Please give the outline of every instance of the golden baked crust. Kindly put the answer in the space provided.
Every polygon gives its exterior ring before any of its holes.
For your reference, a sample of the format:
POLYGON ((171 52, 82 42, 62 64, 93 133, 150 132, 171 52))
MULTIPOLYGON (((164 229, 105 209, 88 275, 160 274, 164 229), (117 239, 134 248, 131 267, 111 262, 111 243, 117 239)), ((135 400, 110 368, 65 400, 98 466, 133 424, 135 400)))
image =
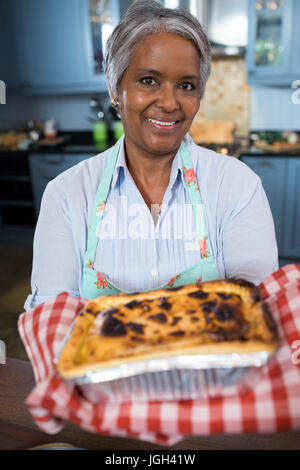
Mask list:
POLYGON ((279 342, 276 324, 265 303, 261 301, 259 288, 246 281, 231 279, 188 285, 177 288, 156 290, 141 293, 102 297, 89 301, 77 317, 71 334, 60 356, 58 363, 58 371, 65 378, 78 377, 90 370, 117 366, 126 363, 189 354, 219 354, 264 351, 274 352, 278 346, 279 342))

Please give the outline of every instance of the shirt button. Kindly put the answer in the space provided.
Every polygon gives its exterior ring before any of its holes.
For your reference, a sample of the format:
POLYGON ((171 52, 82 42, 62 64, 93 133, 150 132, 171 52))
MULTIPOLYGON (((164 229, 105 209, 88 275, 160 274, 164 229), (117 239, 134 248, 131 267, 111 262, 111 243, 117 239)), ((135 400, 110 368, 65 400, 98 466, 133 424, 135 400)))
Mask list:
POLYGON ((154 278, 155 277, 158 275, 158 271, 155 269, 154 268, 151 272, 151 274, 154 278))

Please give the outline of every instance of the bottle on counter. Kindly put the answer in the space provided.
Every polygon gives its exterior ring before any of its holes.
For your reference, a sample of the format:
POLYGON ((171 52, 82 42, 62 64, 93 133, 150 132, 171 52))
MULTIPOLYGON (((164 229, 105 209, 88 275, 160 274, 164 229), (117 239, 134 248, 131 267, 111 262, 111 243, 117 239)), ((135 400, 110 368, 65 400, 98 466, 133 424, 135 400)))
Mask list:
POLYGON ((48 119, 50 120, 46 120, 44 124, 44 133, 46 138, 52 138, 56 137, 57 133, 57 127, 55 119, 48 119))
POLYGON ((122 121, 120 120, 115 120, 112 125, 113 131, 113 133, 115 141, 119 140, 119 138, 123 135, 124 131, 122 121))
POLYGON ((104 118, 104 114, 101 110, 97 114, 98 120, 93 123, 93 139, 95 146, 97 150, 101 151, 106 149, 108 144, 108 130, 107 125, 104 118))

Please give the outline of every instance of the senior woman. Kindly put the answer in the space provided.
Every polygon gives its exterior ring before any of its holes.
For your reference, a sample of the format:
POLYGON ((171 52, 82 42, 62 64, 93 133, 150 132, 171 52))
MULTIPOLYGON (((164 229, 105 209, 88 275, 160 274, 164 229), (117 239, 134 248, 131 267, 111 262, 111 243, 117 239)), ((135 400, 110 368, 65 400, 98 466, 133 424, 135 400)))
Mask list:
POLYGON ((260 179, 242 162, 195 145, 188 133, 192 121, 199 108, 209 74, 211 58, 209 41, 197 19, 183 9, 167 9, 153 0, 137 0, 131 6, 108 40, 104 65, 113 106, 119 110, 125 133, 114 147, 67 170, 49 183, 44 193, 35 235, 31 294, 24 305, 27 310, 62 291, 85 298, 172 287, 194 282, 232 277, 245 279, 258 284, 269 274, 278 268, 277 249, 272 216, 260 179))

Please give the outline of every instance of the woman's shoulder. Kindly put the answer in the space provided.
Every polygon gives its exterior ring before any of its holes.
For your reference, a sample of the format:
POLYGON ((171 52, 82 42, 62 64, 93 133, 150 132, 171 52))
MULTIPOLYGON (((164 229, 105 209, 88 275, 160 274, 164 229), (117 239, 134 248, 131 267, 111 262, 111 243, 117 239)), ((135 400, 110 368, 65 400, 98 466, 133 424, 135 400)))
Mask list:
POLYGON ((83 191, 93 192, 98 186, 111 150, 111 147, 105 151, 94 156, 83 158, 83 160, 61 173, 48 183, 47 187, 47 191, 54 191, 71 197, 76 193, 83 191))
POLYGON ((196 171, 197 177, 211 181, 212 179, 217 183, 225 180, 231 181, 234 186, 243 186, 245 180, 249 183, 257 184, 259 177, 255 174, 251 168, 237 158, 232 156, 222 154, 207 148, 197 145, 191 139, 188 141, 190 148, 193 161, 196 171))
POLYGON ((83 157, 83 160, 61 173, 56 178, 57 182, 64 182, 69 179, 90 177, 94 179, 101 176, 101 174, 104 170, 107 160, 111 151, 111 147, 103 152, 91 157, 83 157))

